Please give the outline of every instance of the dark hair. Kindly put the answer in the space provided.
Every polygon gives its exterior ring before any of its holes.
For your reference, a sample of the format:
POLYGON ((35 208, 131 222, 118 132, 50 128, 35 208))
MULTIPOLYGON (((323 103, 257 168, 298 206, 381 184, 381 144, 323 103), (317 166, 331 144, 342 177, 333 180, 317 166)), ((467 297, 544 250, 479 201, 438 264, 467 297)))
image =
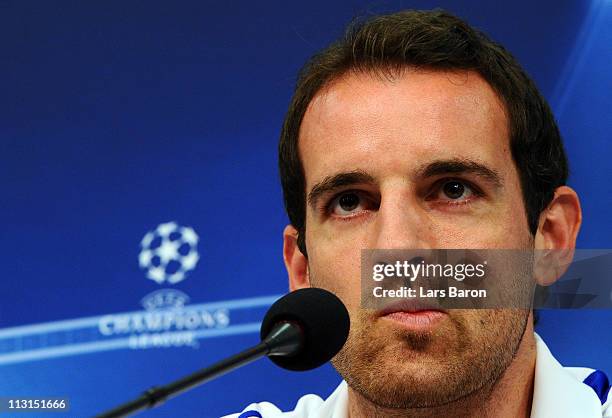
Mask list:
POLYGON ((541 213, 552 200, 555 189, 567 181, 568 165, 559 131, 549 107, 533 82, 510 53, 462 20, 442 10, 424 11, 410 10, 376 17, 350 25, 344 37, 311 58, 300 71, 294 94, 284 121, 279 146, 279 166, 285 205, 290 222, 298 230, 298 248, 307 256, 305 243, 306 195, 304 173, 298 150, 298 141, 301 122, 311 100, 325 86, 350 71, 367 72, 390 75, 398 74, 407 67, 417 67, 436 70, 471 70, 480 74, 504 102, 509 121, 511 153, 519 174, 530 233, 535 234, 541 213))

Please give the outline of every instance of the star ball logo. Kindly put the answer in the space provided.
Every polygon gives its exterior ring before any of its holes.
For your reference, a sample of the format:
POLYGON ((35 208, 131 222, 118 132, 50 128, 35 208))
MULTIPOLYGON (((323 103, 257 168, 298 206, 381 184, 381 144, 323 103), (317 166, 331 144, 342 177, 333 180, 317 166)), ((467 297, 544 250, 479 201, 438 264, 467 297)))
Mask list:
POLYGON ((199 237, 193 228, 179 225, 175 222, 167 222, 159 225, 153 230, 146 233, 140 242, 141 250, 139 256, 139 266, 146 271, 146 277, 161 285, 165 282, 172 284, 178 283, 185 279, 188 273, 195 268, 199 260, 199 255, 197 248, 199 237))

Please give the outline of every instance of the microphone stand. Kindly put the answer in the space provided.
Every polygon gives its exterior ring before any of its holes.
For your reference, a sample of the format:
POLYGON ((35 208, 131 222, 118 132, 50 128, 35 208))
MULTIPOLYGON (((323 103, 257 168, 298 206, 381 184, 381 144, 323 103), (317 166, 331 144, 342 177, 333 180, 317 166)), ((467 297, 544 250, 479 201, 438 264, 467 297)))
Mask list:
POLYGON ((266 355, 271 356, 291 356, 297 354, 303 345, 303 334, 299 325, 292 322, 281 322, 275 326, 267 337, 257 345, 207 367, 164 386, 151 388, 146 391, 138 398, 120 405, 95 417, 96 418, 115 418, 124 417, 144 409, 148 409, 158 406, 168 399, 178 395, 190 389, 252 362, 266 355))

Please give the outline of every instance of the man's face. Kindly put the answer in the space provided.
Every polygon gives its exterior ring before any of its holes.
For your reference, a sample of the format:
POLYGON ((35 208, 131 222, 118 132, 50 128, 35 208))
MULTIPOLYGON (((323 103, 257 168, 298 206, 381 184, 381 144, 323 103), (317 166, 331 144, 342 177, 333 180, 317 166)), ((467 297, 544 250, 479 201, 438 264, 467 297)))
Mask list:
POLYGON ((351 331, 347 343, 333 363, 352 388, 377 404, 389 407, 423 407, 443 404, 465 396, 497 380, 512 360, 526 327, 529 312, 524 310, 451 310, 431 326, 417 330, 404 326, 400 321, 360 308, 360 249, 505 248, 532 248, 518 175, 510 152, 508 123, 503 104, 488 84, 475 72, 407 71, 391 79, 363 73, 350 73, 335 81, 316 95, 305 114, 300 130, 299 149, 305 173, 307 197, 306 239, 309 284, 330 290, 341 298, 351 314, 351 331))

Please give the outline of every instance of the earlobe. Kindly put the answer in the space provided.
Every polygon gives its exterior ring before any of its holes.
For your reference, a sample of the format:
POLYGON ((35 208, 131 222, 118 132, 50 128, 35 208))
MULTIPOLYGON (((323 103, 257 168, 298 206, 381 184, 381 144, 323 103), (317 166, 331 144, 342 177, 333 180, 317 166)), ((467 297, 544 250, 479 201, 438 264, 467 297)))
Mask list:
POLYGON ((291 225, 287 225, 284 230, 283 235, 283 252, 284 262, 288 273, 290 290, 293 291, 298 289, 310 287, 310 283, 308 267, 308 260, 302 253, 298 247, 297 242, 298 231, 291 225))
POLYGON ((543 286, 551 285, 564 274, 573 259, 576 242, 582 219, 581 209, 579 199, 575 191, 567 186, 562 186, 556 189, 553 199, 545 210, 541 213, 538 227, 535 238, 535 267, 534 272, 537 283, 543 286))

